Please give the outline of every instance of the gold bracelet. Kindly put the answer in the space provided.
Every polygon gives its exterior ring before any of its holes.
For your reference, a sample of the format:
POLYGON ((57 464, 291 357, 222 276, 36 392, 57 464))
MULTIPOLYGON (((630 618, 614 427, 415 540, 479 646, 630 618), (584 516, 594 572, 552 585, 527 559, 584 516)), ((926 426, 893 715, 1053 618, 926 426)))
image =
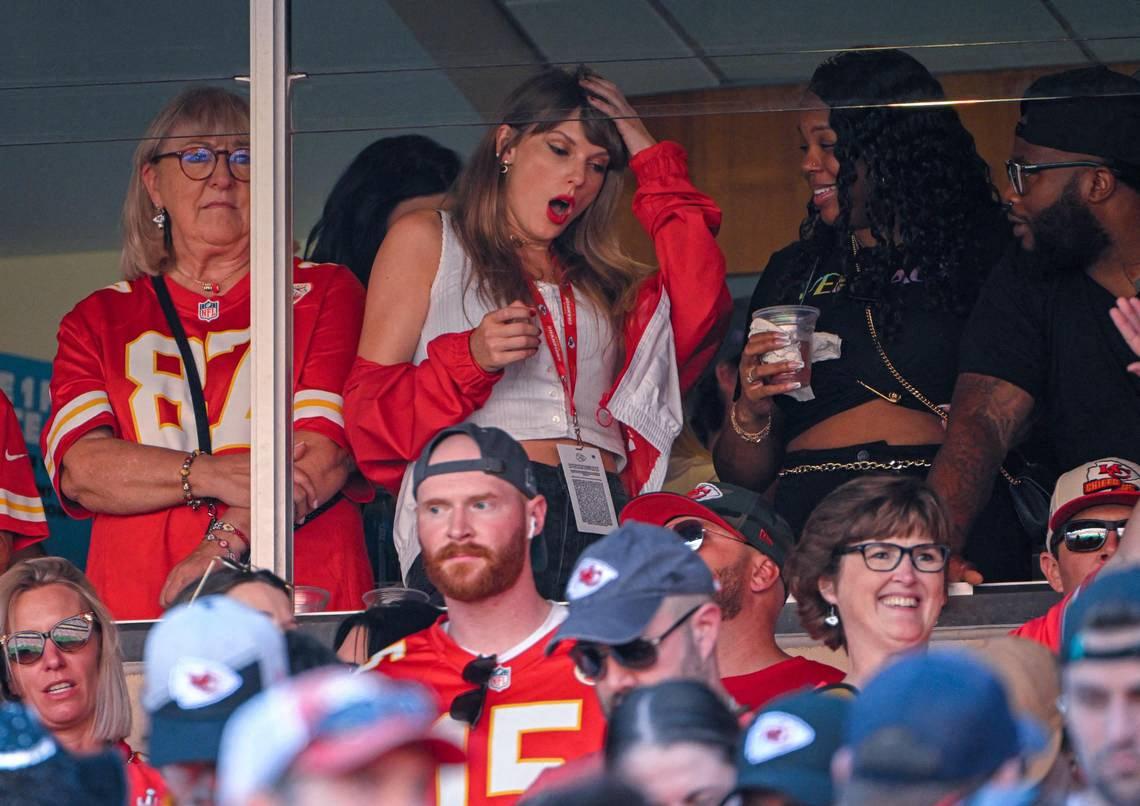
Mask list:
POLYGON ((758 444, 764 441, 770 434, 772 423, 771 415, 769 415, 768 420, 762 429, 756 432, 746 432, 740 425, 737 418, 736 409, 736 402, 735 400, 730 408, 730 422, 735 433, 743 440, 754 444, 758 444))
POLYGON ((180 472, 181 486, 185 501, 185 504, 196 512, 202 504, 202 499, 195 497, 192 490, 190 480, 190 474, 192 465, 195 459, 204 452, 200 450, 196 449, 188 454, 181 466, 180 472))

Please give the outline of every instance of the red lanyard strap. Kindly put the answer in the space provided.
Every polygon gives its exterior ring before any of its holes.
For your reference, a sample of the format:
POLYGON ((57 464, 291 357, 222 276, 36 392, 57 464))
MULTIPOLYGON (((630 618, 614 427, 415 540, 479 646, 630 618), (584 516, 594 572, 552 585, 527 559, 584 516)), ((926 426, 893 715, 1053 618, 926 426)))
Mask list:
POLYGON ((576 439, 581 446, 582 441, 574 397, 577 377, 577 331, 576 304, 571 283, 567 280, 559 285, 559 291, 563 316, 565 339, 565 350, 554 323, 552 314, 535 282, 527 278, 540 320, 544 337, 550 351, 556 372, 563 387, 576 439))

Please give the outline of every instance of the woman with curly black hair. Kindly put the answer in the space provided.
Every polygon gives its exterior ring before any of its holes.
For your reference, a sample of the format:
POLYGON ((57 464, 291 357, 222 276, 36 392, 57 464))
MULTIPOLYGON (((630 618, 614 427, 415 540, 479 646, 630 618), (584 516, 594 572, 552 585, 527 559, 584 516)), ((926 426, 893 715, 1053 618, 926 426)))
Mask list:
MULTIPOLYGON (((792 375, 803 366, 794 361, 762 363, 765 355, 787 345, 778 332, 751 335, 740 363, 741 392, 715 451, 719 478, 762 490, 777 480, 775 505, 798 532, 817 502, 838 485, 865 472, 926 473, 944 435, 943 419, 956 376, 959 336, 983 279, 1004 250, 1010 235, 988 168, 952 106, 936 103, 946 99, 941 85, 916 59, 898 50, 843 51, 819 65, 812 78, 798 119, 804 154, 800 168, 812 192, 799 241, 773 255, 752 296, 751 311, 777 304, 805 304, 820 309, 817 332, 839 337, 838 356, 813 364, 810 386, 800 390, 792 375)), ((974 559, 990 578, 1010 578, 1028 570, 1028 559, 1006 541, 977 541, 989 554, 974 559)))

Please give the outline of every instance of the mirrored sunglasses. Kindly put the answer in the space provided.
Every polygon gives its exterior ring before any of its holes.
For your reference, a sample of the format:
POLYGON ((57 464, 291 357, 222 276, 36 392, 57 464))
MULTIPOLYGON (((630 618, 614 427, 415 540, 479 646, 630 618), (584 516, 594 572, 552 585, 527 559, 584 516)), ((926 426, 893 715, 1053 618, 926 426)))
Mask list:
POLYGON ((46 632, 25 630, 6 635, 0 636, 0 643, 9 661, 22 665, 28 665, 40 660, 45 650, 49 638, 61 652, 73 653, 81 649, 87 644, 96 624, 93 610, 63 619, 46 632))

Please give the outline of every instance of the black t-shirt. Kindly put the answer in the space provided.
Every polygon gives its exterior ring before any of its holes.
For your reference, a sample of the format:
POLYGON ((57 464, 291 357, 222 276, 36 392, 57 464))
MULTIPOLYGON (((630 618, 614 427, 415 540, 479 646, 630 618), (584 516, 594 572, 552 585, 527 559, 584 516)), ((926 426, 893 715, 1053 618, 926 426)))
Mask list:
MULTIPOLYGON (((815 425, 835 415, 876 398, 875 394, 858 383, 862 381, 885 395, 895 392, 901 395, 897 404, 926 413, 930 411, 896 382, 883 363, 870 336, 865 315, 866 302, 853 298, 849 293, 838 251, 830 250, 817 261, 799 241, 773 254, 752 295, 750 311, 776 304, 806 304, 821 309, 816 331, 837 334, 842 340, 840 358, 813 363, 811 385, 816 399, 801 403, 781 394, 775 400, 785 418, 784 441, 790 441, 815 425)), ((951 313, 930 310, 924 305, 925 295, 921 277, 900 270, 891 280, 902 301, 902 319, 896 336, 882 346, 899 373, 935 405, 949 403, 957 373, 959 343, 965 320, 951 313)), ((877 322, 881 342, 884 328, 877 322)))
POLYGON ((1111 456, 1140 457, 1140 379, 1126 371, 1127 364, 1137 360, 1107 315, 1116 300, 1105 288, 1080 270, 1042 278, 1017 269, 1008 261, 995 268, 982 291, 963 338, 960 371, 995 377, 1016 385, 1032 396, 1049 444, 1054 470, 1061 473, 1086 462, 1111 456))

